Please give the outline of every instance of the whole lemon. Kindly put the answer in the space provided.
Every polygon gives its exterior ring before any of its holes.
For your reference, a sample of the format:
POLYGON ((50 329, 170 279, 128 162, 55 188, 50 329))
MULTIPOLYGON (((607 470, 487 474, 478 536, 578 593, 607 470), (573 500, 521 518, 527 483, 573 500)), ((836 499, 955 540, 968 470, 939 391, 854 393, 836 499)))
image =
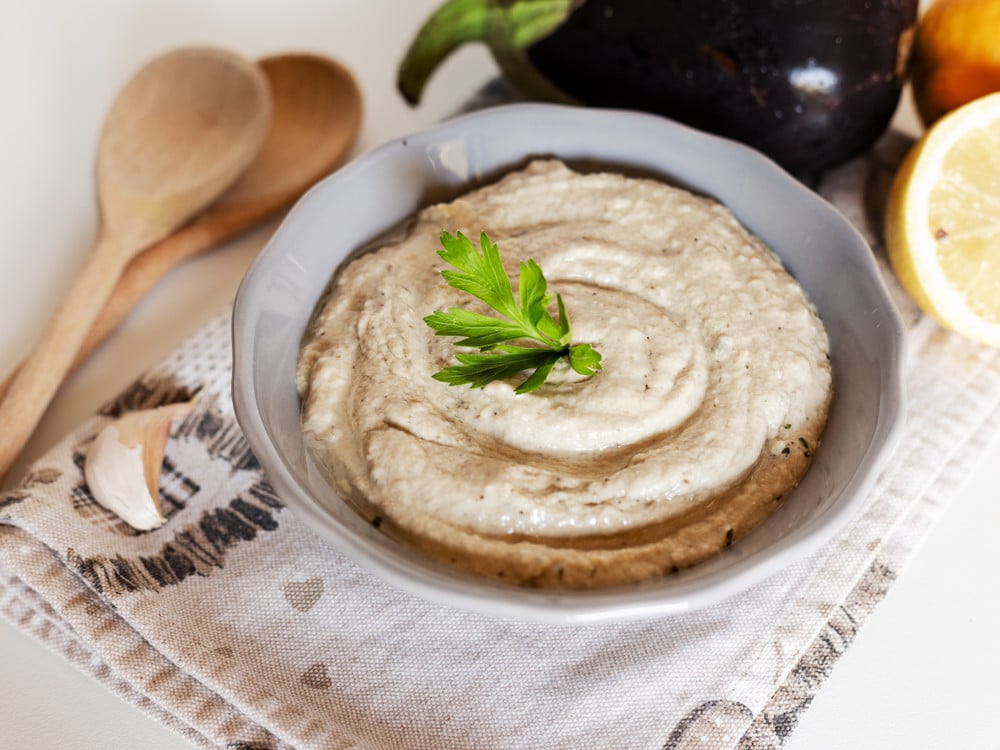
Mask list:
POLYGON ((945 114, 963 104, 1000 89, 1000 0, 936 0, 921 17, 917 30, 912 73, 914 99, 921 118, 927 127, 945 114))

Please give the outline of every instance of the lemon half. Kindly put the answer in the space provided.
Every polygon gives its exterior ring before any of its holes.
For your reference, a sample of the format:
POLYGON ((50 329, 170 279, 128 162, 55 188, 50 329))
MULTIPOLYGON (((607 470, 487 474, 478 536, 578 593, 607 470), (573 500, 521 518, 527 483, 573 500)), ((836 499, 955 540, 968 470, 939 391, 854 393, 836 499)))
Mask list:
POLYGON ((902 285, 922 309, 946 327, 975 340, 1000 348, 1000 93, 988 95, 956 109, 937 122, 911 150, 893 181, 886 214, 886 240, 890 261, 902 285))

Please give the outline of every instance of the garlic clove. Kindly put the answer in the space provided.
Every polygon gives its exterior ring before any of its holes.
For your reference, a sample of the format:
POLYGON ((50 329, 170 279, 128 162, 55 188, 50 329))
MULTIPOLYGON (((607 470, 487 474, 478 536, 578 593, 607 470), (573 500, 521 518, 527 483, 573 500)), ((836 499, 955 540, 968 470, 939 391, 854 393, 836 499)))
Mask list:
POLYGON ((129 525, 138 530, 150 530, 162 526, 166 521, 160 506, 159 482, 164 454, 172 420, 190 415, 196 403, 191 401, 141 411, 129 412, 104 428, 91 445, 84 465, 84 474, 91 492, 99 504, 116 514, 129 525))

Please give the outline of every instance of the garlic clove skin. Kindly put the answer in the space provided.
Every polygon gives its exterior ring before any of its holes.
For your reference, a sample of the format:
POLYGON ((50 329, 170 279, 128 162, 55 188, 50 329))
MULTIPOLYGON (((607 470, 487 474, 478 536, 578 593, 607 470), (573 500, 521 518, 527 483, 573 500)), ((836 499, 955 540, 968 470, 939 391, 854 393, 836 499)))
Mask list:
POLYGON ((169 436, 171 422, 192 413, 195 405, 194 401, 127 413, 103 429, 91 445, 84 465, 84 474, 91 492, 99 504, 116 514, 132 528, 142 531, 158 528, 166 522, 160 507, 159 484, 165 447, 169 436))
POLYGON ((91 492, 99 504, 116 514, 131 527, 138 530, 151 530, 162 526, 166 521, 157 502, 150 493, 146 481, 141 447, 129 448, 121 443, 118 429, 112 424, 104 428, 91 445, 85 464, 84 473, 91 492))

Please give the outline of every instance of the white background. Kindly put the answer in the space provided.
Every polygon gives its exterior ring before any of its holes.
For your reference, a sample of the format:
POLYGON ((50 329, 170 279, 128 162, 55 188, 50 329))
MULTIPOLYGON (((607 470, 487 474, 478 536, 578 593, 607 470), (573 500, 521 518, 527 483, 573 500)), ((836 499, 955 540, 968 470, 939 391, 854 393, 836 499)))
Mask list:
MULTIPOLYGON (((395 67, 410 38, 438 0, 106 0, 38 0, 5 7, 0 36, 0 82, 5 103, 0 125, 0 207, 0 376, 24 356, 81 264, 96 227, 91 165, 103 115, 126 78, 147 59, 172 47, 193 44, 223 45, 253 58, 286 51, 312 51, 334 56, 356 73, 367 104, 358 152, 447 116, 496 71, 488 54, 479 46, 460 51, 433 79, 422 107, 410 110, 394 92, 395 67)), ((881 748, 998 748, 997 720, 1000 614, 993 539, 1000 528, 1000 506, 995 501, 1000 473, 1000 444, 991 447, 984 461, 842 659, 787 744, 791 750, 881 748)), ((172 274, 82 370, 65 385, 8 484, 66 432, 200 326, 210 314, 229 306, 243 270, 276 227, 276 220, 172 274)), ((0 622, 0 747, 75 750, 110 748, 184 748, 190 745, 120 700, 13 627, 0 622)))

